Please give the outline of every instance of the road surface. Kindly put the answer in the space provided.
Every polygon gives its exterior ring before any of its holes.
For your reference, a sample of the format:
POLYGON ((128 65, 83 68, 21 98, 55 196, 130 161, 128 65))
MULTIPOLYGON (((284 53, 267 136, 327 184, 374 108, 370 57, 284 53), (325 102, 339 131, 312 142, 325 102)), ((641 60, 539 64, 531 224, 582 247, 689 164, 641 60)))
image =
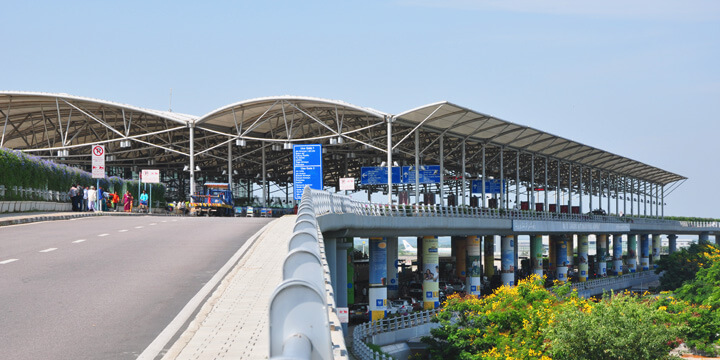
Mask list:
POLYGON ((135 359, 168 324, 183 307, 250 237, 271 220, 256 218, 129 217, 101 216, 4 227, 0 228, 0 357, 8 359, 135 359))

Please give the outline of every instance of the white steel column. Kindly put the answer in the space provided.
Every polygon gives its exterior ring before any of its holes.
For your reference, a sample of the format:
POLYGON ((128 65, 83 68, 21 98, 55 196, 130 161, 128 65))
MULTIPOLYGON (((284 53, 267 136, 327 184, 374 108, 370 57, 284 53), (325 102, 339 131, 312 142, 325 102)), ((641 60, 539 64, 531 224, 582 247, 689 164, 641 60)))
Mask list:
POLYGON ((466 144, 465 140, 463 140, 462 145, 462 205, 465 206, 466 204, 467 185, 466 176, 466 144))
POLYGON ((499 208, 504 209, 506 208, 505 199, 504 173, 504 152, 503 147, 500 147, 500 200, 501 204, 499 208))
POLYGON ((571 214, 572 212, 572 163, 567 164, 569 168, 568 179, 569 182, 568 187, 568 213, 571 214))
POLYGON ((531 176, 529 189, 530 195, 531 193, 530 200, 530 210, 534 211, 536 210, 535 201, 535 169, 534 164, 535 156, 533 152, 531 155, 531 176))
MULTIPOLYGON (((439 158, 440 164, 440 205, 445 206, 444 197, 444 137, 442 134, 439 139, 439 154, 440 160, 439 158)), ((483 166, 483 172, 484 170, 484 164, 483 166)), ((483 205, 484 208, 484 202, 483 205)))
POLYGON ((261 143, 262 152, 261 150, 262 156, 262 194, 263 200, 262 198, 262 203, 264 207, 267 206, 267 197, 266 174, 266 157, 265 142, 261 143))
POLYGON ((549 161, 547 157, 545 157, 545 161, 544 180, 544 211, 547 212, 548 210, 549 193, 548 186, 548 161, 549 161))
POLYGON ((593 175, 592 173, 593 171, 591 167, 589 170, 589 210, 591 211, 595 210, 593 208, 593 198, 594 194, 593 181, 593 175))
POLYGON ((387 191, 388 196, 387 199, 387 203, 391 205, 392 203, 392 117, 386 117, 385 119, 387 123, 386 131, 387 133, 387 168, 388 166, 387 191))
POLYGON ((626 215, 627 215, 627 177, 623 177, 623 214, 626 215))
POLYGON ((579 176, 579 202, 580 212, 582 215, 583 211, 583 184, 582 179, 583 169, 584 168, 580 167, 579 176))
POLYGON ((189 180, 190 184, 190 193, 191 195, 195 194, 195 180, 194 175, 195 171, 194 154, 194 124, 190 122, 189 126, 190 144, 190 170, 189 168, 190 178, 189 180))
POLYGON ((519 163, 520 157, 520 152, 516 150, 516 169, 515 190, 516 193, 515 198, 515 207, 520 210, 520 173, 519 175, 520 167, 519 163))
POLYGON ((560 168, 561 164, 559 159, 557 162, 557 177, 556 198, 556 213, 560 213, 561 206, 560 201, 560 168))
POLYGON ((609 215, 611 212, 611 188, 610 183, 611 175, 609 171, 607 174, 607 214, 609 215))
POLYGON ((229 189, 232 193, 232 176, 233 178, 232 169, 232 142, 228 142, 228 170, 227 168, 228 176, 228 183, 229 189))
POLYGON ((415 204, 420 204, 419 197, 419 168, 420 164, 419 163, 419 129, 416 129, 415 132, 415 184, 415 204))
POLYGON ((631 216, 634 216, 634 203, 635 201, 634 196, 634 192, 635 180, 631 178, 630 181, 630 195, 631 199, 630 200, 631 210, 630 212, 631 216))
POLYGON ((481 185, 482 189, 482 207, 485 208, 486 206, 486 159, 485 144, 483 144, 482 147, 482 181, 481 185))

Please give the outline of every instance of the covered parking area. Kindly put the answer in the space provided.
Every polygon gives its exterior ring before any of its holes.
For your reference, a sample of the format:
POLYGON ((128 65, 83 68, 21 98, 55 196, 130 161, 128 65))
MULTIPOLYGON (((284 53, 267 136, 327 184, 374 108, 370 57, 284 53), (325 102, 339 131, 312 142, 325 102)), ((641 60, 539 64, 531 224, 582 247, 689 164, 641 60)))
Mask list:
POLYGON ((143 169, 160 169, 171 199, 184 198, 196 190, 196 183, 211 181, 231 182, 236 198, 290 207, 293 176, 292 148, 294 144, 323 144, 323 186, 337 188, 340 178, 351 177, 360 182, 363 167, 387 167, 388 182, 360 184, 356 190, 387 194, 388 184, 391 196, 384 196, 382 201, 420 203, 452 202, 459 205, 496 206, 502 208, 526 207, 533 210, 583 212, 599 209, 608 212, 661 217, 664 213, 665 197, 685 180, 683 176, 526 126, 516 124, 445 101, 419 107, 396 115, 335 100, 295 96, 266 97, 242 101, 219 108, 202 116, 196 116, 141 108, 114 102, 62 94, 19 92, 0 92, 0 123, 3 129, 0 145, 89 170, 91 144, 106 144, 108 174, 130 178, 143 169), (393 165, 415 173, 412 181, 392 181, 393 165), (439 181, 423 182, 420 172, 431 166, 439 167, 439 181), (504 184, 496 193, 486 189, 483 181, 472 191, 472 180, 491 180, 504 184), (255 187, 261 187, 261 195, 253 196, 255 187))

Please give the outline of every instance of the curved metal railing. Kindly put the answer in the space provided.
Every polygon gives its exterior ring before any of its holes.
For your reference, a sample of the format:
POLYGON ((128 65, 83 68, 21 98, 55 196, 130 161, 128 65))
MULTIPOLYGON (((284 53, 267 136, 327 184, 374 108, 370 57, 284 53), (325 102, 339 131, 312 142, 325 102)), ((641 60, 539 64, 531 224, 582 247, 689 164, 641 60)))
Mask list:
POLYGON ((353 354, 358 358, 362 360, 382 360, 391 359, 387 355, 376 352, 367 346, 366 339, 376 334, 404 329, 413 327, 428 323, 435 317, 439 310, 434 309, 412 313, 397 317, 364 323, 356 326, 353 332, 353 354))

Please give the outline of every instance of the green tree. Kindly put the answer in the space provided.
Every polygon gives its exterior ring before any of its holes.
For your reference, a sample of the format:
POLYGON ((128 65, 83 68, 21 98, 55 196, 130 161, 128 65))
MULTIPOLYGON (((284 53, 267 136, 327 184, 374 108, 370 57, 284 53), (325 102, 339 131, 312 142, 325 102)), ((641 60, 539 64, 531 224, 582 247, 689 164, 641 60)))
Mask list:
POLYGON ((666 257, 661 258, 655 271, 659 274, 663 274, 660 278, 660 289, 666 291, 672 291, 682 286, 684 282, 689 281, 694 279, 702 261, 702 255, 714 246, 707 243, 700 243, 698 244, 692 244, 689 248, 680 250, 673 253, 666 257))

